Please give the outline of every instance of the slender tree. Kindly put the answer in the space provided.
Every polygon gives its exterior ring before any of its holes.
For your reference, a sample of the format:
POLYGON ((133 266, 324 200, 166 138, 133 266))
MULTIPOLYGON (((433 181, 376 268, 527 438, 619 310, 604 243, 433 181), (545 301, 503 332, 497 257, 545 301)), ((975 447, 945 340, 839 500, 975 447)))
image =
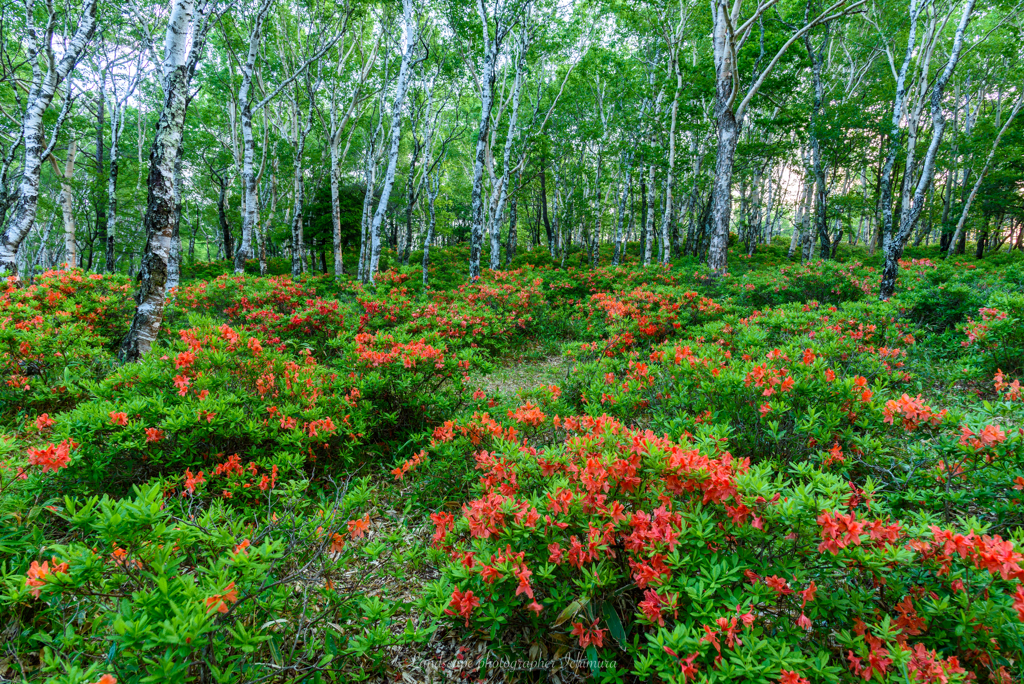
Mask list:
POLYGON ((146 241, 139 277, 139 288, 136 293, 136 308, 129 331, 122 342, 119 354, 123 361, 136 361, 147 354, 157 336, 163 316, 172 240, 178 218, 178 203, 176 194, 175 171, 178 162, 188 102, 188 91, 206 43, 208 32, 219 11, 210 0, 171 0, 162 67, 163 102, 149 156, 148 199, 144 222, 146 241))

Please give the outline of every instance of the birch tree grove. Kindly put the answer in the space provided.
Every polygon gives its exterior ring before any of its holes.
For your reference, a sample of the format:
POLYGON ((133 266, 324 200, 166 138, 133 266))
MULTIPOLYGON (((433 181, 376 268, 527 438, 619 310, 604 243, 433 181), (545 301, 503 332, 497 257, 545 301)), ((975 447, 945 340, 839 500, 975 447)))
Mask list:
POLYGON ((0 0, 0 684, 345 684, 352 682, 634 684, 1024 684, 1024 0, 0 0))
POLYGON ((24 149, 21 179, 14 196, 15 200, 11 215, 0 237, 0 276, 17 273, 17 254, 21 244, 35 224, 38 205, 40 177, 43 163, 50 155, 72 103, 72 72, 82 58, 96 29, 96 0, 84 0, 77 28, 58 60, 53 43, 58 17, 52 1, 26 0, 25 5, 25 60, 31 67, 31 79, 25 98, 25 105, 18 137, 24 149), (44 117, 61 85, 66 80, 68 84, 63 107, 56 123, 49 133, 50 143, 47 147, 44 117))
POLYGON ((287 276, 300 280, 329 274, 340 287, 353 278, 372 290, 386 271, 416 268, 415 283, 428 290, 451 275, 437 251, 459 253, 466 282, 528 266, 702 268, 723 276, 736 258, 753 259, 779 242, 786 259, 803 263, 879 258, 878 297, 887 298, 900 290, 900 262, 907 250, 953 260, 1016 250, 1024 228, 1015 182, 1022 141, 1020 44, 1024 14, 1014 0, 981 6, 972 0, 735 0, 617 3, 541 0, 367 0, 305 4, 292 1, 132 0, 119 9, 89 0, 21 0, 0 8, 0 272, 26 281, 59 264, 139 278, 137 317, 121 348, 124 359, 138 359, 158 335, 163 302, 179 269, 182 287, 199 273, 287 276))

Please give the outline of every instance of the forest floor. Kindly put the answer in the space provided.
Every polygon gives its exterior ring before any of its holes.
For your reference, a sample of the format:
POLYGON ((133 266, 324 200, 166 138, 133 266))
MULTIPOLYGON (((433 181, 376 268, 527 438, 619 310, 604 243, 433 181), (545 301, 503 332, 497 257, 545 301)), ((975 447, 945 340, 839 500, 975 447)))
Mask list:
POLYGON ((352 682, 571 684, 697 681, 820 684, 907 680, 894 666, 878 677, 862 665, 885 648, 887 661, 942 667, 950 684, 1023 681, 1018 647, 1024 637, 1024 399, 1024 269, 1018 255, 963 265, 917 254, 902 266, 901 291, 890 303, 876 300, 878 265, 862 261, 793 263, 780 243, 736 262, 736 273, 710 280, 687 264, 646 269, 531 266, 424 292, 413 273, 389 272, 390 285, 374 289, 335 278, 190 277, 174 297, 155 351, 136 364, 118 364, 115 352, 135 310, 126 276, 55 272, 0 294, 0 557, 0 678, 38 684, 139 684, 150 682, 317 684, 352 682))

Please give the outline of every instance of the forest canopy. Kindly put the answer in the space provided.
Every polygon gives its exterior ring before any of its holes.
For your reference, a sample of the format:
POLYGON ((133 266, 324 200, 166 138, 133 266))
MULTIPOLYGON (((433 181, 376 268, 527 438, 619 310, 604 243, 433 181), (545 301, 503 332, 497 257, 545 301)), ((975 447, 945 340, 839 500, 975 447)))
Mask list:
POLYGON ((637 2, 514 0, 417 2, 215 2, 5 2, 0 45, 3 165, 0 169, 0 269, 26 273, 64 263, 98 272, 140 272, 148 246, 165 252, 172 284, 181 264, 233 258, 238 273, 248 260, 288 259, 293 273, 348 270, 372 283, 384 248, 406 264, 413 248, 469 242, 468 276, 509 263, 519 249, 545 248, 556 259, 576 248, 596 255, 601 245, 614 245, 614 263, 626 242, 641 242, 643 263, 693 256, 718 273, 728 268, 725 245, 734 239, 750 253, 777 236, 788 236, 794 255, 831 259, 843 243, 885 250, 887 275, 880 294, 889 297, 905 245, 934 245, 945 254, 1021 248, 1024 231, 1018 212, 1021 6, 1008 2, 887 1, 637 2))

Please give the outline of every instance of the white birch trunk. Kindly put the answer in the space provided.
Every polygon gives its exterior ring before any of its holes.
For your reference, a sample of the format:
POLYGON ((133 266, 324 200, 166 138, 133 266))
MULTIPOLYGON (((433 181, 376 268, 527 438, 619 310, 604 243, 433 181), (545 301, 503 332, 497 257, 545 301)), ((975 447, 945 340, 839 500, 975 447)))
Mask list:
POLYGON ((612 266, 619 266, 624 250, 624 231, 626 227, 626 207, 632 180, 631 176, 632 158, 631 153, 623 151, 623 174, 619 182, 617 221, 614 249, 612 260, 612 266))
POLYGON ((645 227, 644 251, 642 261, 642 266, 648 266, 651 262, 655 223, 654 214, 654 204, 656 191, 655 184, 655 165, 648 165, 647 201, 648 206, 645 227))
POLYGON ((243 274, 245 262, 252 258, 252 243, 253 233, 259 221, 257 199, 257 174, 255 168, 255 144, 253 130, 252 98, 251 93, 255 64, 258 55, 263 25, 274 0, 263 0, 258 7, 249 36, 249 44, 245 62, 240 66, 241 76, 238 100, 241 106, 240 119, 242 135, 242 227, 240 243, 234 256, 234 273, 243 274))
POLYGON ((480 262, 483 244, 484 219, 483 212, 483 175, 493 101, 493 89, 495 78, 495 64, 500 44, 501 27, 496 24, 494 39, 492 40, 486 11, 483 0, 477 0, 477 7, 482 29, 483 41, 485 46, 480 83, 481 91, 481 115, 479 124, 473 170, 473 182, 471 198, 471 225, 469 274, 471 282, 479 277, 481 271, 480 262))
POLYGON ((510 166, 512 149, 518 137, 518 131, 517 127, 521 96, 526 46, 526 39, 524 30, 517 53, 516 66, 512 96, 512 106, 503 153, 503 162, 502 173, 499 180, 497 201, 491 216, 490 242, 491 246, 490 255, 490 270, 496 270, 500 267, 501 255, 501 227, 504 220, 504 211, 507 203, 511 170, 510 166))
POLYGON ((946 122, 942 107, 942 99, 946 86, 956 67, 962 51, 965 33, 972 16, 976 0, 966 0, 961 18, 956 30, 951 51, 945 67, 933 86, 931 95, 932 137, 922 164, 922 170, 910 205, 902 212, 898 231, 894 234, 885 233, 884 253, 885 257, 879 295, 880 300, 887 300, 894 294, 899 265, 899 260, 924 206, 927 192, 931 185, 934 175, 935 161, 942 138, 946 122))
MULTIPOLYGON (((440 175, 432 177, 428 176, 426 180, 427 188, 428 212, 429 216, 428 225, 423 247, 422 272, 422 283, 425 290, 429 285, 430 249, 433 243, 436 223, 435 203, 440 191, 440 175)), ((429 167, 429 154, 427 166, 429 167)))
POLYGON ((50 160, 54 170, 60 179, 62 216, 64 229, 64 246, 65 260, 70 268, 78 267, 78 256, 76 234, 76 224, 74 216, 72 179, 73 179, 77 153, 77 140, 72 140, 69 146, 64 168, 60 168, 55 157, 51 155, 50 160))
POLYGON ((293 206, 291 214, 290 230, 291 240, 291 273, 293 277, 299 277, 305 270, 305 248, 303 231, 302 214, 304 202, 304 149, 307 138, 312 128, 313 116, 313 103, 311 99, 310 110, 304 124, 299 128, 295 157, 293 161, 293 206))
POLYGON ((163 86, 164 100, 149 158, 148 199, 144 222, 147 240, 140 271, 140 285, 136 297, 137 307, 128 333, 121 344, 120 356, 123 361, 137 361, 149 351, 158 334, 163 314, 177 205, 175 189, 175 168, 178 161, 187 105, 188 90, 195 67, 204 47, 210 16, 203 16, 201 25, 196 25, 196 8, 192 0, 173 0, 166 34, 163 69, 163 86))
POLYGON ((661 232, 661 242, 662 246, 661 263, 669 264, 671 257, 670 231, 673 219, 673 207, 674 172, 676 149, 676 132, 678 115, 679 95, 682 88, 682 74, 680 70, 677 55, 673 52, 670 59, 670 67, 674 70, 676 77, 676 87, 674 93, 670 121, 668 166, 665 187, 665 203, 663 209, 661 232))
POLYGON ((178 287, 180 283, 181 253, 180 226, 182 211, 181 183, 182 155, 179 147, 179 153, 175 164, 174 179, 174 197, 175 205, 168 263, 168 273, 166 287, 168 292, 178 287))
POLYGON ((1006 121, 997 133, 989 152, 984 165, 979 173, 969 194, 965 201, 946 255, 951 258, 955 254, 956 245, 959 241, 964 229, 970 208, 993 161, 1002 137, 1010 125, 1024 103, 1024 99, 1018 98, 1006 121))
POLYGON ((402 120, 409 83, 417 30, 413 14, 413 0, 403 0, 404 27, 406 40, 397 82, 395 97, 391 112, 391 139, 386 172, 379 202, 373 217, 370 232, 370 250, 368 270, 365 281, 373 285, 375 275, 378 269, 381 250, 381 238, 380 231, 386 211, 395 176, 401 135, 402 120))

